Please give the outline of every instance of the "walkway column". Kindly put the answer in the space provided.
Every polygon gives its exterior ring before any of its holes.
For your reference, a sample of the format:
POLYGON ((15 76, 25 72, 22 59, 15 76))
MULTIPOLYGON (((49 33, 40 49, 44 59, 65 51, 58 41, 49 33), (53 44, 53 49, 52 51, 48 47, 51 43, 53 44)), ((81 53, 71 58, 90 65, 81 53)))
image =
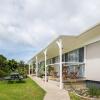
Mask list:
POLYGON ((30 74, 30 63, 29 65, 29 76, 30 74))
POLYGON ((44 52, 45 60, 45 84, 47 81, 47 48, 44 52))
POLYGON ((38 78, 38 59, 36 55, 36 75, 38 78))
POLYGON ((63 87, 62 78, 62 40, 60 39, 57 41, 56 42, 59 48, 59 52, 60 62, 59 66, 60 64, 60 89, 64 88, 63 87))

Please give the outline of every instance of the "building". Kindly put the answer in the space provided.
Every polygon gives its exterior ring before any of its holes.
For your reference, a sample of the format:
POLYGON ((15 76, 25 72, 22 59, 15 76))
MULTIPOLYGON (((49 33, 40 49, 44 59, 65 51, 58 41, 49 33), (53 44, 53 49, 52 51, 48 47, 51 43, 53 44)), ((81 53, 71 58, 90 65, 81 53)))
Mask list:
MULTIPOLYGON (((59 81, 60 85, 60 88, 63 88, 63 82, 67 80, 68 79, 82 79, 91 81, 100 82, 100 24, 98 24, 85 32, 77 36, 66 36, 62 35, 60 36, 49 44, 48 46, 43 49, 32 58, 29 62, 29 64, 33 66, 33 63, 35 63, 36 67, 36 74, 38 77, 38 72, 40 67, 44 65, 45 65, 45 83, 47 79, 48 68, 51 67, 51 73, 48 74, 53 74, 50 76, 54 77, 55 80, 59 81)), ((30 71, 29 69, 29 73, 30 75, 30 71)), ((29 68, 30 70, 30 67, 29 68)))

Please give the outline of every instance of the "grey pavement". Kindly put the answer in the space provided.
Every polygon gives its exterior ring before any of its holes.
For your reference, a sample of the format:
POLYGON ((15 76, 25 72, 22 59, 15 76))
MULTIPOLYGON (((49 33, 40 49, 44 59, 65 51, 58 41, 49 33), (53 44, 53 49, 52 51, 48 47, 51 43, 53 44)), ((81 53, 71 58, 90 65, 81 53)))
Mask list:
POLYGON ((59 89, 59 82, 52 81, 50 80, 47 82, 46 83, 41 79, 34 76, 30 76, 31 78, 32 79, 42 88, 47 92, 44 98, 44 100, 70 100, 68 93, 69 92, 63 89, 59 89))

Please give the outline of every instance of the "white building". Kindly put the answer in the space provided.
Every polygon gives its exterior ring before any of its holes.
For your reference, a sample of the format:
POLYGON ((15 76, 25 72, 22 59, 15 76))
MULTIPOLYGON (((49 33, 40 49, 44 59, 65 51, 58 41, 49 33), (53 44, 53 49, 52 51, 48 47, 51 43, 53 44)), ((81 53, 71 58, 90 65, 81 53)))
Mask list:
POLYGON ((62 88, 63 82, 64 81, 71 78, 73 79, 77 78, 78 79, 83 79, 87 80, 100 82, 100 24, 98 24, 85 32, 77 36, 64 36, 62 35, 60 36, 49 44, 49 45, 36 54, 29 62, 32 66, 34 61, 36 65, 36 75, 38 75, 38 71, 42 64, 43 65, 44 63, 45 67, 45 81, 46 83, 47 73, 47 68, 51 66, 55 69, 54 75, 58 77, 57 78, 60 84, 60 88, 62 88), (64 69, 65 68, 67 69, 64 69))

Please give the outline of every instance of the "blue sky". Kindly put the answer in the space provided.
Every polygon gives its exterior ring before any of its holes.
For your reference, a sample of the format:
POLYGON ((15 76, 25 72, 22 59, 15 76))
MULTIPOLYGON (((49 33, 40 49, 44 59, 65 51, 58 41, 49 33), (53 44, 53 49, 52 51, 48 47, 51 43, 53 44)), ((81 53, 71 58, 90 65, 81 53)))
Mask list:
POLYGON ((0 0, 0 54, 2 54, 11 59, 13 58, 17 60, 22 60, 26 61, 30 59, 33 55, 43 47, 50 41, 58 36, 63 34, 70 35, 75 35, 79 34, 89 28, 89 27, 94 25, 100 22, 100 0, 0 0))

